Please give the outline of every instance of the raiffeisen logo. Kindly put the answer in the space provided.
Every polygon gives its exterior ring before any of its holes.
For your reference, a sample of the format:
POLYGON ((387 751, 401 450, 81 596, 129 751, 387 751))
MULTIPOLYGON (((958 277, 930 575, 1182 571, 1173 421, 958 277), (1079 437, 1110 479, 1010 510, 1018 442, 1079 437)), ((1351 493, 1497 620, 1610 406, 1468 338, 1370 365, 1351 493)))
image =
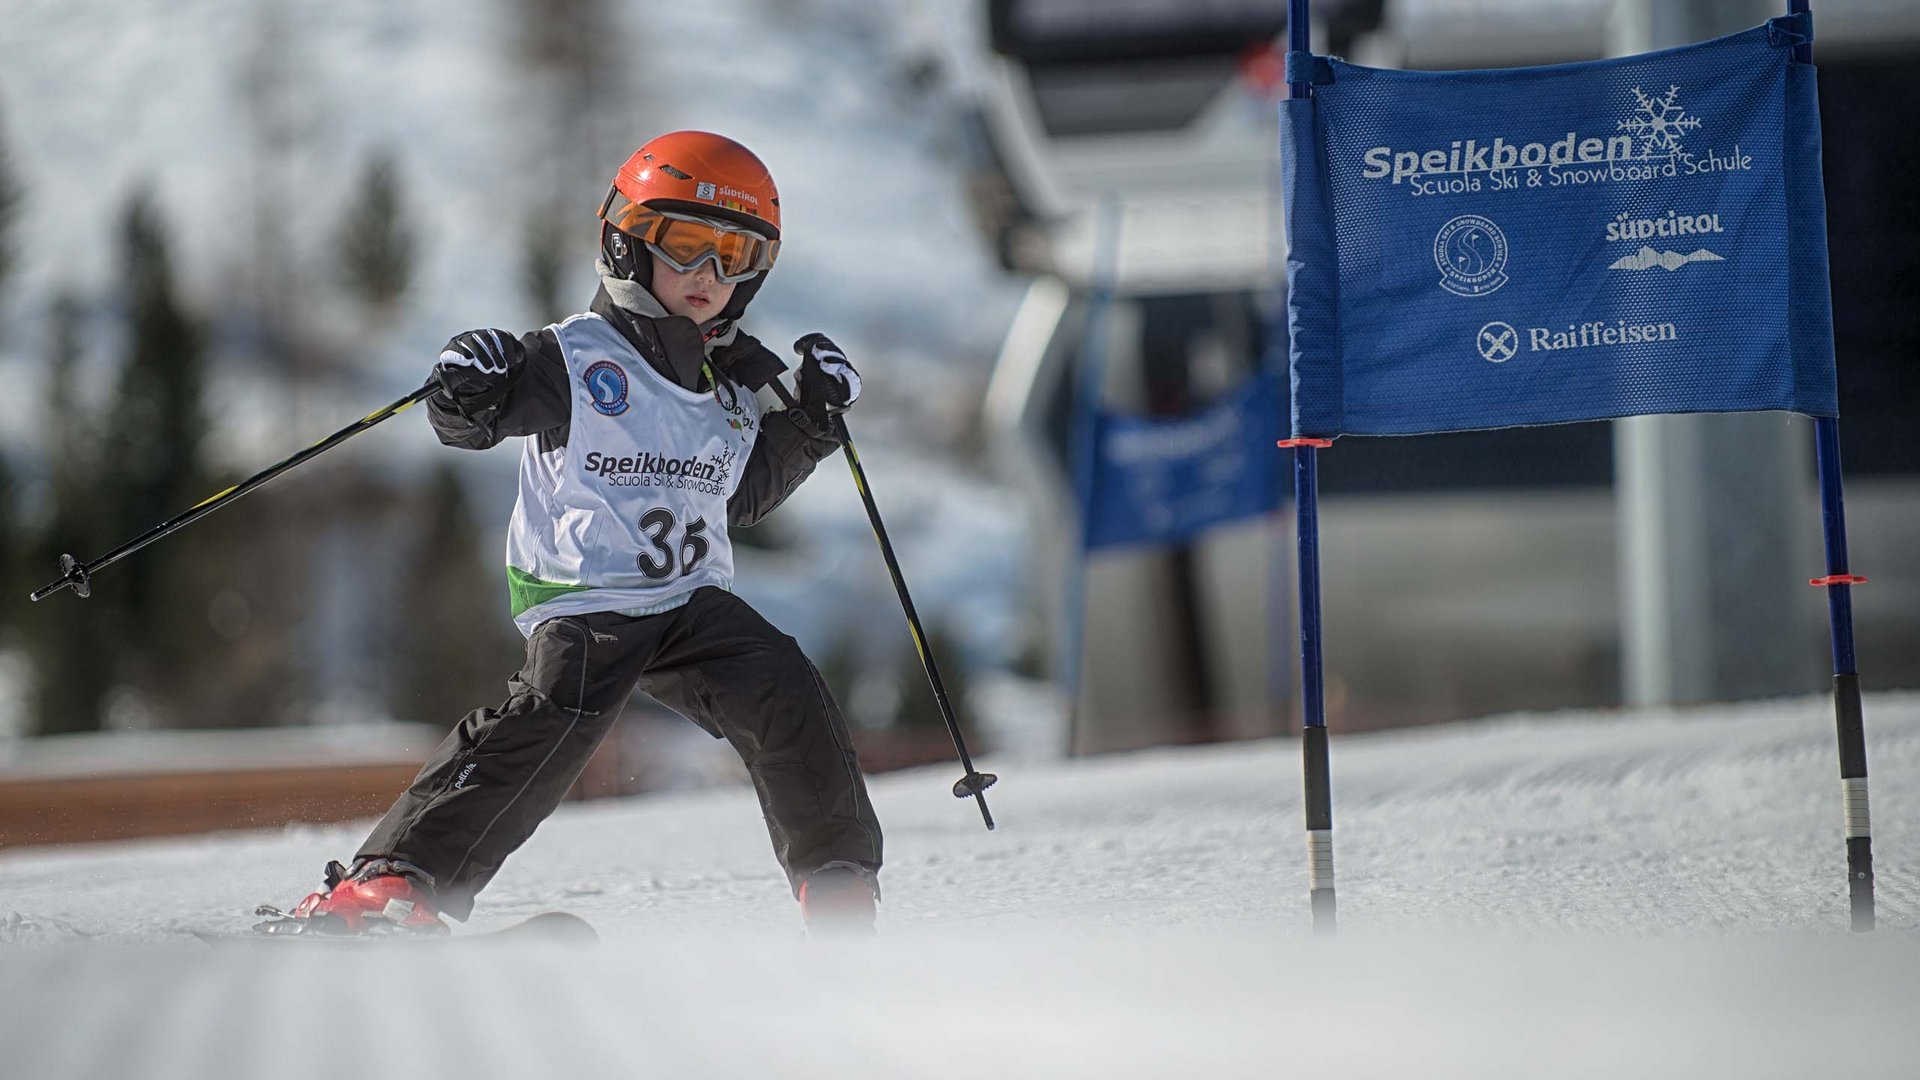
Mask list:
POLYGON ((1552 351, 1600 347, 1611 347, 1676 341, 1680 337, 1675 323, 1630 323, 1623 318, 1610 324, 1598 321, 1567 325, 1563 331, 1544 327, 1527 327, 1528 351, 1552 351))
POLYGON ((1639 181, 1751 169, 1752 158, 1735 145, 1730 152, 1711 150, 1699 155, 1683 148, 1684 137, 1702 126, 1702 120, 1685 112, 1678 86, 1670 86, 1664 94, 1650 96, 1640 87, 1632 88, 1633 110, 1608 133, 1571 131, 1532 142, 1498 135, 1486 141, 1477 136, 1450 141, 1446 146, 1416 150, 1377 145, 1361 153, 1361 178, 1407 186, 1414 197, 1639 181))
POLYGON ((1487 323, 1476 334, 1474 346, 1481 358, 1491 363, 1502 364, 1510 360, 1524 348, 1526 352, 1544 352, 1657 344, 1678 341, 1681 335, 1678 326, 1671 322, 1633 322, 1621 317, 1610 324, 1600 320, 1566 325, 1564 329, 1532 325, 1521 330, 1508 323, 1499 321, 1487 323))

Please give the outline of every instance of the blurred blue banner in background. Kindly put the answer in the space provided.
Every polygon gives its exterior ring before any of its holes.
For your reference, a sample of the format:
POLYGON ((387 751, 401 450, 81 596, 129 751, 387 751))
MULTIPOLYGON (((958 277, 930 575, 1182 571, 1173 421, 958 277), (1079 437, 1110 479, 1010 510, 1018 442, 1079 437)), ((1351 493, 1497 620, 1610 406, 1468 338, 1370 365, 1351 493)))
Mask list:
POLYGON ((1640 414, 1784 410, 1829 417, 1837 412, 1814 68, 1792 60, 1791 46, 1811 38, 1811 22, 1802 15, 1704 43, 1621 59, 1531 68, 1467 72, 1382 71, 1298 53, 1288 57, 1294 75, 1311 74, 1315 95, 1284 102, 1282 124, 1295 436, 1396 435, 1578 421, 1640 414))
POLYGON ((1283 394, 1277 373, 1261 373, 1204 409, 1179 417, 1145 417, 1102 412, 1097 418, 1091 492, 1081 492, 1087 516, 1084 542, 1089 550, 1130 545, 1164 544, 1188 538, 1218 524, 1270 512, 1280 505, 1283 488, 1283 457, 1272 450, 1281 433, 1283 394))

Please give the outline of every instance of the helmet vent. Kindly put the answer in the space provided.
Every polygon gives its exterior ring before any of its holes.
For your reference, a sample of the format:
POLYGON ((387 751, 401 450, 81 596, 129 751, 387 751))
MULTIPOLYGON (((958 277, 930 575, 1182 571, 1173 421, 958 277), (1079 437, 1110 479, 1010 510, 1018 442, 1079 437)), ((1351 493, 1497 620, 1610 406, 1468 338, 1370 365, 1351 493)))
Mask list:
POLYGON ((667 163, 661 163, 659 167, 664 172, 677 179, 684 180, 692 180, 691 175, 686 173, 667 163))

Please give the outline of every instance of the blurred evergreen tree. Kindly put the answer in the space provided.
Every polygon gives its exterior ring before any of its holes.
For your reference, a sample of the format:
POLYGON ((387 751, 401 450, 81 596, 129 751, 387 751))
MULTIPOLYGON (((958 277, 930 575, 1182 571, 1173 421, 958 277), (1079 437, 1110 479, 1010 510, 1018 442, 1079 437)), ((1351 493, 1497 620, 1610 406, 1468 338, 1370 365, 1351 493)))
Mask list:
POLYGON ((608 158, 631 151, 618 145, 633 136, 629 129, 637 105, 624 86, 635 61, 633 36, 620 26, 615 6, 610 0, 513 0, 511 37, 514 71, 531 80, 541 116, 538 136, 545 144, 530 160, 545 165, 549 175, 538 178, 548 194, 578 204, 600 193, 579 193, 577 184, 611 169, 608 158))
MULTIPOLYGON (((111 523, 97 534, 116 544, 190 508, 212 491, 201 453, 204 434, 202 332, 177 297, 167 236, 152 196, 143 191, 132 196, 120 220, 118 276, 126 313, 126 348, 101 444, 106 448, 105 474, 97 485, 111 523)), ((189 678, 190 628, 202 627, 205 598, 186 596, 197 545, 177 540, 141 551, 138 565, 120 568, 111 591, 125 602, 126 644, 121 653, 130 663, 129 680, 160 700, 189 678)))
POLYGON ((522 653, 522 640, 508 617, 504 572, 481 551, 481 534, 454 468, 442 463, 430 478, 420 528, 399 583, 396 657, 399 669, 392 683, 390 712, 397 718, 450 726, 476 707, 499 704, 507 678, 515 671, 522 653))
POLYGON ((4 288, 10 275, 17 267, 18 255, 13 236, 13 232, 24 197, 22 186, 15 174, 6 140, 4 123, 0 123, 0 294, 4 294, 4 288))
POLYGON ((536 317, 543 325, 559 321, 568 315, 572 306, 567 304, 560 293, 565 277, 566 233, 559 214, 551 210, 539 210, 529 215, 523 232, 524 256, 522 282, 526 297, 536 317))
MULTIPOLYGON (((0 457, 0 589, 5 589, 5 598, 0 600, 0 632, 17 623, 20 610, 18 601, 19 583, 25 578, 18 524, 15 514, 15 496, 12 468, 4 457, 0 457)), ((15 175, 6 139, 4 115, 0 113, 0 304, 4 304, 6 283, 18 264, 13 235, 23 197, 21 186, 15 175)), ((12 323, 0 313, 0 339, 12 323)))
POLYGON ((0 645, 8 644, 9 632, 20 622, 24 591, 36 587, 23 585, 26 578, 20 523, 16 514, 16 495, 13 469, 7 457, 0 453, 0 645))
MULTIPOLYGON (((99 497, 102 464, 97 425, 77 391, 81 353, 81 305, 71 294, 61 294, 50 306, 44 427, 49 486, 48 512, 30 545, 29 576, 35 587, 55 578, 61 553, 89 559, 100 545, 111 515, 99 497)), ((32 675, 30 706, 34 730, 44 735, 100 729, 105 700, 117 677, 119 597, 110 590, 84 600, 63 591, 34 606, 21 635, 32 675)))
POLYGON ((856 728, 866 726, 866 717, 858 713, 854 697, 860 672, 857 647, 851 634, 841 634, 835 636, 825 648, 818 650, 810 657, 833 698, 838 703, 850 724, 856 728))
POLYGON ((357 194, 340 226, 335 245, 341 282, 377 324, 390 323, 411 281, 415 257, 415 236, 406 216, 398 164, 388 151, 378 151, 368 159, 357 194))
POLYGON ((245 174, 250 191, 251 243, 244 286, 247 296, 230 298, 244 305, 249 300, 266 337, 265 359, 278 363, 289 378, 299 381, 308 377, 309 354, 288 345, 307 306, 299 302, 299 294, 307 284, 299 271, 307 263, 290 223, 305 207, 301 152, 320 129, 311 75, 318 67, 305 52, 307 37, 302 34, 289 4, 277 1, 238 6, 230 30, 236 35, 230 55, 244 118, 247 158, 245 174))
POLYGON ((614 0, 509 0, 507 45, 516 101, 522 103, 520 139, 530 150, 521 156, 522 205, 530 208, 523 225, 523 287, 537 317, 549 321, 582 309, 587 297, 566 295, 568 282, 584 274, 598 248, 598 225, 590 215, 616 167, 649 131, 635 130, 636 118, 647 115, 633 75, 644 63, 639 42, 614 0))

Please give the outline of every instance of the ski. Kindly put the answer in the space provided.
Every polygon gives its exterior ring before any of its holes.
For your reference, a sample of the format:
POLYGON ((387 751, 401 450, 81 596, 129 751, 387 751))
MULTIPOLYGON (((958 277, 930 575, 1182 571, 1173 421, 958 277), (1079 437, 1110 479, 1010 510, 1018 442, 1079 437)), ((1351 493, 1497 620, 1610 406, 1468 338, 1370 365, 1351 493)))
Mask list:
POLYGON ((504 927, 459 934, 445 934, 399 931, 355 933, 330 933, 303 919, 295 919, 272 907, 262 907, 256 911, 267 919, 248 931, 191 931, 196 938, 210 945, 298 940, 340 947, 382 947, 390 945, 430 945, 454 943, 518 941, 581 944, 596 942, 600 937, 592 925, 578 915, 562 911, 545 911, 504 927))

